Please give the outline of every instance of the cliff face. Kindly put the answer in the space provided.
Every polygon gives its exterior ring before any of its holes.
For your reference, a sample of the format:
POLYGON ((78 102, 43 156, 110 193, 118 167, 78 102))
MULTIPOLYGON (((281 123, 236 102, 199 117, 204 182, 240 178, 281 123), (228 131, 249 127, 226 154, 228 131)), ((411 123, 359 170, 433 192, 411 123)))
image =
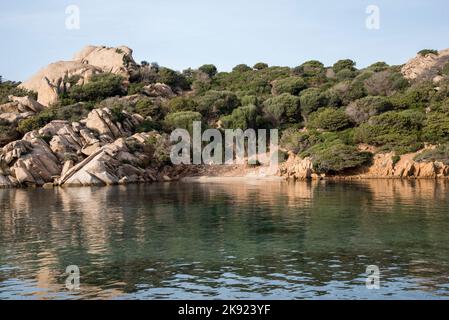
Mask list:
POLYGON ((308 158, 301 158, 295 155, 290 155, 289 159, 280 166, 280 175, 288 179, 297 180, 330 178, 349 179, 365 179, 388 178, 423 178, 428 179, 445 178, 449 178, 449 166, 437 161, 431 162, 417 162, 412 159, 419 153, 413 153, 402 155, 396 163, 393 162, 394 153, 380 153, 374 155, 372 163, 368 166, 353 170, 338 175, 331 175, 319 174, 314 171, 312 159, 308 158))

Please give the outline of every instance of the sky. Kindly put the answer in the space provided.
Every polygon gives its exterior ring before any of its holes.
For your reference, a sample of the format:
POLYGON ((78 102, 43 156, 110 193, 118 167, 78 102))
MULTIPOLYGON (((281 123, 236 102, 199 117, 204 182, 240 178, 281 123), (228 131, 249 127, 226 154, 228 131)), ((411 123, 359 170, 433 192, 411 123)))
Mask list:
POLYGON ((20 0, 16 1, 0 0, 0 75, 9 80, 23 81, 51 62, 71 59, 75 53, 87 45, 128 46, 134 50, 134 57, 137 62, 144 60, 178 70, 190 67, 195 68, 207 63, 215 64, 220 71, 227 71, 237 64, 244 63, 251 66, 260 61, 273 65, 296 66, 307 60, 320 60, 326 65, 331 65, 339 59, 350 58, 357 62, 357 66, 363 67, 378 61, 385 61, 390 64, 403 64, 423 48, 438 49, 449 48, 449 0, 308 0, 133 0, 20 0), (79 7, 79 29, 68 29, 66 9, 70 4, 79 7), (379 29, 367 29, 366 20, 371 15, 365 11, 370 4, 379 7, 379 29))

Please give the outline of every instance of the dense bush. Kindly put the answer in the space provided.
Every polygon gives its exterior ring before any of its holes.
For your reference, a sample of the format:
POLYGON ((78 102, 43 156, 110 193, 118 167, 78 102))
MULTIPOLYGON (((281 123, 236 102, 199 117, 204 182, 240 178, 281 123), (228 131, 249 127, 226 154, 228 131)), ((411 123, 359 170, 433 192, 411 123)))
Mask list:
POLYGON ((357 147, 344 144, 338 140, 336 140, 328 143, 324 142, 316 145, 308 150, 308 154, 312 159, 316 171, 320 173, 326 173, 333 174, 340 173, 346 170, 356 168, 368 163, 372 158, 372 154, 368 152, 362 152, 357 149, 357 147))
POLYGON ((323 93, 320 89, 314 88, 310 88, 301 92, 300 97, 301 110, 303 115, 305 117, 322 107, 326 106, 328 103, 328 98, 325 93, 323 93))
POLYGON ((289 123, 299 123, 301 114, 300 109, 300 103, 299 98, 287 93, 285 93, 269 99, 264 102, 264 110, 267 114, 273 121, 273 124, 278 125, 289 123))
POLYGON ((159 69, 158 76, 158 81, 162 83, 166 84, 175 89, 178 89, 187 90, 191 87, 188 81, 185 76, 180 73, 175 71, 168 68, 163 67, 159 69))
POLYGON ((375 73, 370 77, 364 81, 364 86, 368 94, 375 96, 379 95, 384 96, 389 96, 397 92, 406 88, 409 84, 407 80, 401 74, 397 72, 393 72, 389 70, 385 70, 380 72, 375 73))
POLYGON ((422 56, 425 56, 429 54, 433 54, 438 55, 438 51, 433 49, 424 49, 418 52, 418 54, 422 56))
POLYGON ((168 108, 170 112, 185 111, 195 111, 197 108, 197 103, 191 98, 185 97, 179 96, 181 97, 176 97, 172 99, 167 102, 168 108))
POLYGON ((336 62, 333 66, 333 71, 337 74, 341 71, 347 69, 345 70, 355 71, 355 67, 356 63, 353 61, 349 59, 343 59, 345 60, 340 60, 336 62))
POLYGON ((328 131, 338 131, 350 127, 351 123, 349 118, 344 111, 340 109, 330 108, 325 108, 311 114, 307 123, 308 128, 320 129, 328 131))
POLYGON ((415 156, 414 160, 418 162, 423 162, 438 161, 444 163, 445 165, 449 165, 449 144, 444 144, 439 146, 434 149, 424 151, 415 156))
POLYGON ((211 64, 205 64, 197 69, 211 77, 215 76, 217 73, 217 69, 215 65, 211 64))
POLYGON ((380 61, 369 66, 367 69, 372 71, 374 72, 378 72, 383 71, 389 68, 389 65, 387 63, 380 61))
POLYGON ((202 117, 200 113, 191 111, 182 111, 180 112, 170 113, 166 116, 165 120, 165 124, 170 130, 179 129, 185 129, 190 131, 188 132, 192 132, 193 128, 193 122, 196 121, 201 121, 202 117))
POLYGON ((427 142, 437 143, 449 140, 449 115, 445 113, 438 112, 436 113, 431 113, 427 115, 427 118, 424 123, 423 132, 423 140, 427 142))
POLYGON ((351 102, 346 108, 346 113, 354 123, 359 124, 367 121, 371 117, 378 114, 388 111, 392 110, 393 106, 387 98, 378 96, 368 96, 361 99, 351 102))
POLYGON ((23 97, 24 96, 29 96, 35 99, 37 99, 37 94, 33 92, 20 88, 17 86, 21 83, 16 82, 12 82, 6 81, 8 82, 0 82, 0 105, 8 102, 9 100, 8 96, 9 97, 10 95, 23 97))
POLYGON ((245 130, 249 128, 252 129, 257 129, 260 121, 260 114, 257 107, 254 105, 248 105, 236 108, 230 115, 224 116, 220 119, 224 128, 229 129, 240 129, 245 130))
POLYGON ((273 94, 278 95, 285 93, 288 93, 292 95, 298 95, 302 90, 306 88, 306 85, 304 80, 300 77, 291 77, 287 78, 281 79, 273 81, 273 94))
POLYGON ((121 76, 107 73, 108 74, 99 74, 92 76, 89 82, 83 85, 76 85, 70 88, 69 92, 65 95, 62 96, 62 98, 69 98, 70 103, 76 102, 99 101, 109 97, 118 96, 126 94, 123 85, 123 79, 121 76))
POLYGON ((352 81, 351 80, 347 80, 340 82, 330 89, 330 92, 337 97, 343 106, 347 105, 353 101, 366 97, 367 93, 364 86, 364 82, 356 79, 352 81))
POLYGON ((284 130, 281 137, 280 142, 280 146, 285 149, 292 152, 297 153, 301 153, 305 151, 315 145, 319 143, 323 142, 321 136, 316 132, 312 130, 306 131, 302 131, 295 128, 289 128, 284 130))
POLYGON ((366 122, 356 129, 355 134, 355 138, 356 142, 360 142, 382 147, 385 150, 393 150, 400 154, 416 151, 423 146, 421 139, 421 129, 424 122, 425 116, 421 111, 408 110, 400 112, 390 111, 380 115, 372 117, 367 124, 366 122))
POLYGON ((24 134, 31 131, 36 130, 44 126, 50 122, 56 119, 54 111, 55 110, 49 109, 46 110, 38 114, 26 119, 20 121, 18 125, 18 129, 17 129, 20 133, 24 134))
POLYGON ((449 62, 448 62, 443 66, 442 70, 442 74, 446 76, 449 76, 449 62))
POLYGON ((260 70, 268 68, 268 64, 261 62, 257 63, 253 66, 253 69, 258 70, 260 70))
POLYGON ((196 99, 196 110, 200 112, 206 116, 218 116, 228 114, 232 112, 236 107, 240 105, 240 102, 236 94, 230 91, 217 91, 211 90, 196 99))
POLYGON ((244 72, 253 70, 248 66, 249 65, 244 64, 240 64, 236 66, 231 70, 234 72, 244 72))

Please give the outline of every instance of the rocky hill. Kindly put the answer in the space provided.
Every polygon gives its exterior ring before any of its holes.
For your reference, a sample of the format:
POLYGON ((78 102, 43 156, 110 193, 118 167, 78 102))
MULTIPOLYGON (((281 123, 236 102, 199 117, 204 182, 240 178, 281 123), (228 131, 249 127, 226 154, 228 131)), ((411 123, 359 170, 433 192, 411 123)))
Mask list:
POLYGON ((244 129, 279 128, 283 162, 277 174, 290 179, 358 178, 443 178, 449 176, 449 51, 424 50, 403 66, 390 66, 383 62, 377 62, 366 68, 357 69, 354 61, 345 58, 328 67, 315 60, 305 62, 295 68, 271 66, 261 62, 251 67, 241 63, 230 72, 219 72, 215 66, 210 64, 180 72, 145 61, 136 64, 128 47, 88 46, 75 55, 72 61, 62 61, 51 64, 21 84, 10 82, 0 83, 0 187, 100 185, 171 180, 194 175, 232 176, 237 175, 263 176, 273 174, 267 168, 212 166, 173 166, 168 159, 169 145, 168 136, 174 128, 190 129, 193 121, 202 121, 204 128, 244 129))

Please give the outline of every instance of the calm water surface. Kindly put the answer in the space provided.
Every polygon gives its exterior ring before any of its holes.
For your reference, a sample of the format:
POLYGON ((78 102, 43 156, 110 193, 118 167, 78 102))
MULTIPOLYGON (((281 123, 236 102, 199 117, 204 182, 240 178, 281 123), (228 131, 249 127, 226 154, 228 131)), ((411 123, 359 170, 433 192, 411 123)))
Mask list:
POLYGON ((315 182, 290 184, 283 182, 189 184, 175 183, 130 186, 126 187, 18 190, 0 190, 0 299, 203 299, 342 299, 346 298, 369 299, 400 299, 404 298, 445 299, 449 297, 449 182, 380 180, 361 182, 315 182), (65 287, 65 267, 78 264, 81 274, 81 286, 79 292, 69 292, 65 287), (378 265, 381 272, 381 289, 369 291, 365 286, 367 265, 378 265))

